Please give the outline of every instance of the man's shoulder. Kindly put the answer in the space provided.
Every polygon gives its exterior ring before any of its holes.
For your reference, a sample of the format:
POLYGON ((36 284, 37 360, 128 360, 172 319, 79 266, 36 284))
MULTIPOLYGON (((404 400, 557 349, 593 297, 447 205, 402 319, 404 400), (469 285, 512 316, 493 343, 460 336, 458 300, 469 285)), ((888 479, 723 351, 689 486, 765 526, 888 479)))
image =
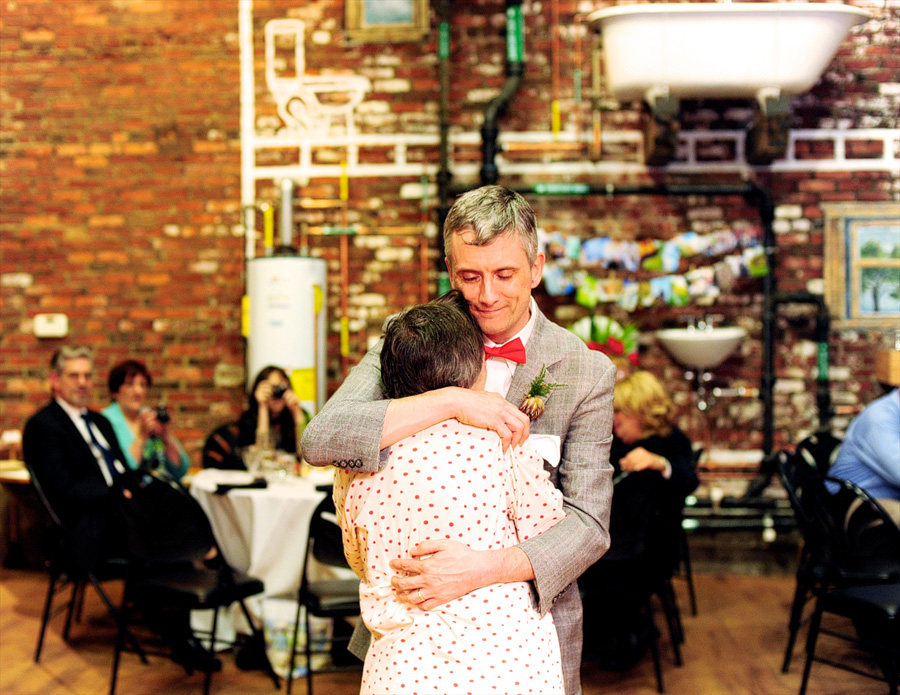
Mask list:
POLYGON ((65 414, 60 407, 55 401, 50 401, 29 417, 26 423, 26 428, 42 424, 48 424, 54 422, 58 422, 61 414, 65 414))
POLYGON ((560 361, 571 361, 584 365, 590 366, 602 371, 612 367, 612 361, 603 353, 590 349, 583 340, 567 329, 547 319, 543 329, 543 336, 542 345, 549 352, 555 353, 560 361))

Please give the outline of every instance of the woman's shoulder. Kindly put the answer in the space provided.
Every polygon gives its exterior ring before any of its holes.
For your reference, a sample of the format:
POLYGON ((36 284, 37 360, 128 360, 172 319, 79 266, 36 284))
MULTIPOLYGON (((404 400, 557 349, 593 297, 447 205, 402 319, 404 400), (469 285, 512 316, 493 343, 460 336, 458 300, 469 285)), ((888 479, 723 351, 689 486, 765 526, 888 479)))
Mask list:
POLYGON ((126 422, 123 411, 117 402, 113 401, 99 412, 115 427, 126 422))

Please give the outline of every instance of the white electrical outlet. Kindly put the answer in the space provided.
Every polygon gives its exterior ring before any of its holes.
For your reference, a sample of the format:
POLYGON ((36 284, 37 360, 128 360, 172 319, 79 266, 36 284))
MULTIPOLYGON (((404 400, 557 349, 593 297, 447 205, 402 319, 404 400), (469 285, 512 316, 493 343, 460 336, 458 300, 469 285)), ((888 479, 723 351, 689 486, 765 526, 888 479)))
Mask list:
POLYGON ((59 338, 66 337, 68 333, 69 324, 67 315, 58 313, 54 314, 36 314, 33 321, 33 331, 35 336, 39 338, 59 338))

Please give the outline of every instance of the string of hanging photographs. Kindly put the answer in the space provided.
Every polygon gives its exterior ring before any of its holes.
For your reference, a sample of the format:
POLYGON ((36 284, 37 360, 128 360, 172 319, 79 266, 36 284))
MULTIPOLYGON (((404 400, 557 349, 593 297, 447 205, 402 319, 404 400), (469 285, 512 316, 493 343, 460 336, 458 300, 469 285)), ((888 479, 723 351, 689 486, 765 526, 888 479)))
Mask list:
POLYGON ((550 296, 561 296, 575 293, 575 303, 593 309, 600 303, 614 303, 628 312, 651 306, 659 300, 671 306, 710 305, 723 293, 728 293, 738 278, 761 277, 767 274, 761 227, 749 223, 705 234, 689 231, 665 241, 652 239, 625 241, 602 237, 583 239, 577 236, 539 230, 539 245, 546 257, 543 279, 545 290, 550 296), (631 273, 639 271, 666 273, 643 279, 616 276, 595 277, 586 266, 606 271, 621 270, 631 273), (717 261, 679 273, 682 258, 690 264, 718 256, 717 261))

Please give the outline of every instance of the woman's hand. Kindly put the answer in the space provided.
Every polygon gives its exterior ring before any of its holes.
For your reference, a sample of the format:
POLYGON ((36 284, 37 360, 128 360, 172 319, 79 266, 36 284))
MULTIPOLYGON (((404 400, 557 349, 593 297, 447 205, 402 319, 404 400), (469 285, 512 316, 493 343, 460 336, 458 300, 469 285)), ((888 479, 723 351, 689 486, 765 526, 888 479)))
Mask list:
POLYGON ((655 470, 664 474, 669 467, 669 462, 663 456, 653 453, 642 447, 637 447, 620 459, 619 464, 622 471, 629 472, 636 472, 644 470, 655 470))
POLYGON ((294 418, 295 423, 300 424, 304 423, 304 416, 303 409, 298 396, 292 390, 288 389, 284 394, 283 397, 285 404, 292 414, 294 418))
POLYGON ((462 423, 495 431, 500 436, 504 452, 510 447, 520 446, 530 435, 530 419, 514 405, 498 394, 491 392, 462 389, 457 389, 454 405, 456 409, 455 416, 462 423))
POLYGON ((151 436, 160 435, 163 427, 158 420, 155 412, 151 407, 144 406, 140 411, 138 415, 138 423, 140 431, 140 439, 145 440, 151 436))
POLYGON ((268 405, 272 395, 273 384, 267 380, 262 380, 257 386, 254 392, 254 397, 260 406, 268 405))
POLYGON ((412 550, 410 558, 391 560, 390 567, 400 573, 392 578, 391 583, 400 600, 417 606, 423 610, 428 610, 490 584, 534 580, 534 572, 526 553, 516 546, 492 550, 474 550, 459 542, 444 539, 433 541, 423 541, 412 550))

